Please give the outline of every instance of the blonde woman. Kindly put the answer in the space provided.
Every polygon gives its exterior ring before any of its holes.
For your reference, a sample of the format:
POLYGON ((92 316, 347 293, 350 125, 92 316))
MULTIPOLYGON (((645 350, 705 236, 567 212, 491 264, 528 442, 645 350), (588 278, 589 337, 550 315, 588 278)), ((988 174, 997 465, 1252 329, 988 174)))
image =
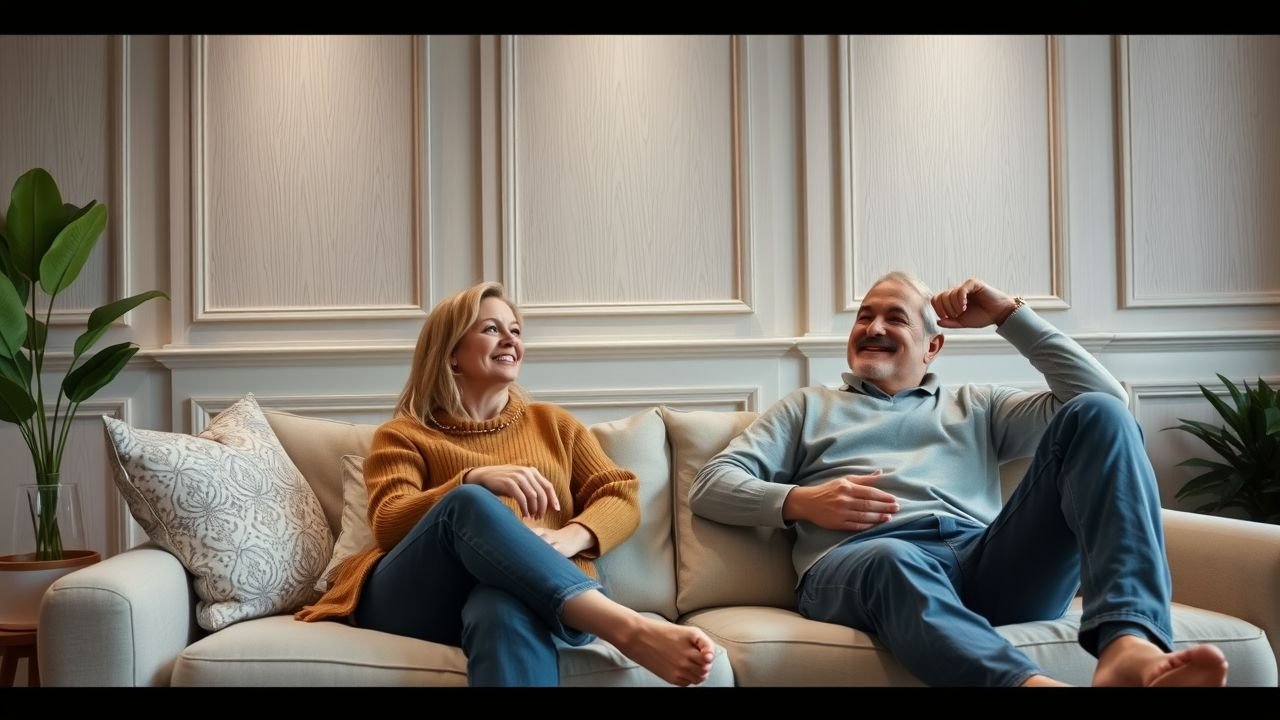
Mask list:
POLYGON ((463 647, 471 685, 533 686, 559 684, 556 640, 580 646, 598 635, 669 683, 687 686, 707 679, 713 657, 713 643, 698 629, 649 619, 608 599, 600 590, 592 560, 624 541, 639 524, 636 475, 614 465, 582 424, 557 405, 527 402, 516 382, 524 355, 520 312, 498 283, 483 283, 443 300, 430 314, 418 338, 411 373, 398 404, 395 418, 378 429, 364 467, 369 497, 369 519, 378 547, 343 563, 328 594, 296 615, 302 620, 346 619, 357 626, 463 647))

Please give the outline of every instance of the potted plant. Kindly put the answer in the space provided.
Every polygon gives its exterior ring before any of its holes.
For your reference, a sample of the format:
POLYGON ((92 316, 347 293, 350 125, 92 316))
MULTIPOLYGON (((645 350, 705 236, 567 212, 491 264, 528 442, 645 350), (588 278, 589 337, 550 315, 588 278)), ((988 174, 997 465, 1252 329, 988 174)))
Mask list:
POLYGON ((149 299, 168 296, 155 290, 124 298, 95 309, 74 344, 71 361, 59 386, 46 392, 44 375, 49 322, 57 296, 76 280, 107 223, 107 207, 94 201, 82 206, 64 203, 56 183, 48 171, 37 167, 20 176, 13 187, 6 216, 0 219, 0 420, 16 424, 30 451, 36 478, 36 485, 19 488, 17 515, 29 517, 34 538, 34 552, 0 557, 0 627, 34 626, 40 595, 57 576, 97 560, 99 554, 86 548, 68 546, 67 523, 80 524, 78 499, 73 485, 60 483, 60 468, 73 421, 81 404, 114 379, 139 348, 131 342, 117 343, 85 357, 114 321, 149 299), (20 606, 35 598, 35 609, 20 606), (36 302, 41 293, 48 300, 36 302))
POLYGON ((1219 377, 1232 397, 1234 408, 1202 385, 1198 388, 1226 423, 1224 427, 1178 418, 1182 425, 1168 428, 1190 433, 1204 442, 1226 462, 1196 458, 1183 461, 1180 466, 1204 468, 1205 472, 1185 484, 1175 496, 1179 499, 1201 495, 1211 495, 1217 498, 1196 508, 1196 512, 1211 512, 1238 507, 1250 520, 1280 524, 1280 396, 1260 378, 1252 389, 1245 380, 1243 392, 1220 373, 1219 377))

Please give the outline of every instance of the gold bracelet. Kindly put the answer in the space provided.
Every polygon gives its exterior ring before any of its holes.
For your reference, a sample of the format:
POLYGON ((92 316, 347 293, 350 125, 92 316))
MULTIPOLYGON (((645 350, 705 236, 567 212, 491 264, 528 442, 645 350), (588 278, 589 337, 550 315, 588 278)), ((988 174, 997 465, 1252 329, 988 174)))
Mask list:
POLYGON ((997 324, 998 326, 1003 324, 1010 317, 1025 305, 1027 305, 1023 297, 1019 295, 1013 297, 1014 308, 1007 313, 997 324))

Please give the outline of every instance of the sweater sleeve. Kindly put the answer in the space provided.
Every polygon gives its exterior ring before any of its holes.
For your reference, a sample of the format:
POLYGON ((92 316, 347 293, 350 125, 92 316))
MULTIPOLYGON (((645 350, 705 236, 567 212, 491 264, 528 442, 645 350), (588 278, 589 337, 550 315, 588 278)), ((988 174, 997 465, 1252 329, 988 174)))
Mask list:
POLYGON ((689 501, 692 513, 726 524, 750 526, 785 527, 789 525, 783 518, 783 505, 788 494, 795 486, 795 477, 804 460, 802 436, 804 431, 805 399, 802 391, 795 391, 776 403, 762 414, 697 473, 690 488, 689 501))
POLYGON ((1000 462, 1033 454, 1040 437, 1052 417, 1063 404, 1082 393, 1099 392, 1111 395, 1127 404, 1128 397, 1122 385, 1084 348, 1027 307, 1015 311, 996 331, 1007 339, 1044 377, 1050 389, 1046 392, 1030 392, 1004 386, 994 387, 990 419, 993 439, 1000 462))
POLYGON ((636 529, 640 523, 639 480, 633 472, 617 467, 605 453, 594 436, 574 417, 565 412, 559 420, 561 434, 569 451, 570 473, 570 490, 577 513, 568 521, 581 524, 593 533, 598 545, 579 554, 582 558, 597 558, 625 541, 636 529))
POLYGON ((448 478, 433 478, 429 476, 422 449, 410 438, 392 426, 384 425, 377 430, 373 439, 371 451, 364 464, 366 486, 369 494, 368 518, 375 541, 383 551, 390 551, 446 493, 460 486, 465 469, 448 478))

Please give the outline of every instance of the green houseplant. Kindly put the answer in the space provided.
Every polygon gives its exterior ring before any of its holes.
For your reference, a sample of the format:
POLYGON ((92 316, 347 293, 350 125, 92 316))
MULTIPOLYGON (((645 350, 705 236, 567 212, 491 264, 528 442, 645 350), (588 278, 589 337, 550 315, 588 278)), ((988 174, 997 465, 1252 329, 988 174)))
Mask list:
POLYGON ((6 217, 0 219, 0 420, 16 424, 32 455, 37 485, 28 502, 36 544, 35 561, 61 560, 64 551, 58 517, 59 472, 70 429, 80 405, 116 377, 139 348, 130 341, 109 346, 85 358, 87 352, 103 337, 112 322, 149 299, 168 296, 159 291, 149 291, 112 302, 92 311, 84 332, 75 340, 71 362, 58 388, 45 389, 44 375, 49 322, 57 296, 76 280, 107 223, 108 207, 93 201, 83 206, 64 203, 56 183, 48 171, 37 167, 19 177, 13 187, 6 217), (37 304, 37 295, 42 292, 48 300, 37 304))
POLYGON ((1226 462, 1193 457, 1182 462, 1180 466, 1203 468, 1205 472, 1185 484, 1175 496, 1179 499, 1203 495, 1217 498, 1196 508, 1197 512, 1212 512, 1229 508, 1239 508, 1252 520, 1280 524, 1280 397, 1261 377, 1251 389, 1245 380, 1242 391, 1220 373, 1219 377, 1231 396, 1234 408, 1201 384, 1200 390, 1227 425, 1219 426, 1179 418, 1181 425, 1168 428, 1184 431, 1200 439, 1226 462))

